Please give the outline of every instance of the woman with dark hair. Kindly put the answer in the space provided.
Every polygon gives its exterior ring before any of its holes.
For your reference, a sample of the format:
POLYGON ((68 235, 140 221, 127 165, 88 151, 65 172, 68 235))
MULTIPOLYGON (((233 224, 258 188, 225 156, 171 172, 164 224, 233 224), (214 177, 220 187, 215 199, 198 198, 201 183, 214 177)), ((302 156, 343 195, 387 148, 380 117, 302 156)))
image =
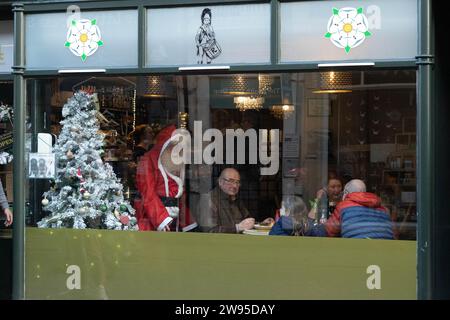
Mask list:
POLYGON ((316 197, 312 203, 311 210, 309 214, 310 218, 316 219, 316 221, 321 223, 325 223, 329 216, 332 214, 338 203, 342 201, 342 183, 339 177, 333 174, 329 174, 327 186, 322 188, 316 192, 316 197))
POLYGON ((306 205, 301 197, 295 196, 285 196, 282 201, 281 206, 280 213, 280 217, 276 223, 273 226, 268 235, 304 236, 308 236, 310 229, 310 222, 308 219, 308 211, 306 205))
POLYGON ((221 50, 215 38, 215 34, 212 25, 211 26, 212 14, 211 9, 207 8, 202 10, 201 19, 202 24, 199 29, 196 35, 195 40, 197 48, 197 52, 198 64, 204 64, 206 59, 206 64, 210 64, 213 59, 217 58, 220 54, 221 50))

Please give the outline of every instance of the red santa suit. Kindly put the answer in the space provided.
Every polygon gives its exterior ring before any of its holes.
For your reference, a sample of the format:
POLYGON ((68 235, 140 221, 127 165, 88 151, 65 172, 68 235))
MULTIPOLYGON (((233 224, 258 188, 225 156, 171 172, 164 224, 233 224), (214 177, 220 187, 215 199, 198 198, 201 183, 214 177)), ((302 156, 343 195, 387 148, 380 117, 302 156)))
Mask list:
POLYGON ((179 134, 173 134, 176 129, 174 125, 162 129, 156 138, 156 145, 140 159, 137 169, 136 178, 136 186, 142 198, 135 201, 136 216, 138 220, 139 230, 156 230, 161 231, 169 224, 172 231, 189 231, 197 227, 197 223, 191 218, 189 211, 185 204, 184 179, 184 166, 181 168, 180 177, 174 175, 167 170, 161 160, 161 156, 170 143, 179 139, 179 134), (176 223, 171 224, 175 220, 176 223))

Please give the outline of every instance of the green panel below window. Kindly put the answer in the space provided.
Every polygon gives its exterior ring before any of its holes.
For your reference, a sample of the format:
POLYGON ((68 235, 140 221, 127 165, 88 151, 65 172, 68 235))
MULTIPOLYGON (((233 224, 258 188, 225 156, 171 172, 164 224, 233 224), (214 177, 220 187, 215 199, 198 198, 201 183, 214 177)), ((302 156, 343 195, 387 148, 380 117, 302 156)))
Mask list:
POLYGON ((26 299, 259 299, 416 299, 416 241, 400 241, 260 236, 191 233, 134 232, 96 230, 44 229, 26 228, 26 299), (370 276, 366 270, 372 264, 381 268, 381 289, 368 290, 366 282, 370 276), (68 290, 67 283, 75 277, 65 272, 73 264, 80 268, 80 289, 68 290))

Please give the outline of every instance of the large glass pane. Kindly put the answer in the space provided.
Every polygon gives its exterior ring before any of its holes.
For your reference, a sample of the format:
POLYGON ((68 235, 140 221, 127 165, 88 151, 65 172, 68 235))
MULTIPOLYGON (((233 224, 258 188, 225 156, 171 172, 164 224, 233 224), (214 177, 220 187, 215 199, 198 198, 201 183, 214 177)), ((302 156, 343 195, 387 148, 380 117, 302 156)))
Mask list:
POLYGON ((329 285, 326 297, 372 297, 373 293, 354 274, 357 267, 364 274, 376 255, 386 277, 393 281, 383 285, 385 297, 410 297, 415 295, 415 241, 375 241, 379 239, 416 240, 416 76, 414 70, 375 71, 193 75, 186 76, 62 77, 27 81, 29 117, 28 171, 29 191, 27 246, 28 297, 73 298, 225 297, 228 291, 243 297, 249 294, 268 298, 258 290, 234 290, 227 282, 246 266, 254 264, 255 274, 248 275, 250 283, 257 284, 261 276, 268 276, 267 286, 276 291, 280 277, 269 277, 270 271, 259 263, 266 253, 277 256, 281 277, 295 282, 292 297, 304 297, 311 292, 286 273, 294 265, 304 269, 313 286, 325 285, 316 270, 343 270, 349 291, 329 285), (338 250, 352 266, 344 266, 329 258, 338 250), (330 242, 326 247, 319 237, 353 238, 348 242, 330 242), (222 264, 220 271, 226 281, 216 281, 211 271, 222 264), (273 235, 298 236, 288 243, 273 235), (229 255, 227 267, 223 266, 223 253, 229 255), (280 255, 279 245, 286 245, 286 254, 280 255), (148 277, 142 275, 149 267, 152 271, 148 277), (75 276, 79 271, 83 276, 78 283, 75 276), (59 271, 49 274, 55 264, 59 271), (179 280, 187 272, 190 279, 179 280), (356 238, 371 238, 370 242, 356 238))
POLYGON ((324 2, 312 1, 280 3, 280 30, 281 62, 340 60, 376 60, 409 59, 413 60, 417 54, 417 10, 418 6, 416 0, 402 0, 398 1, 379 0, 368 3, 359 1, 328 1, 324 2))
POLYGON ((12 154, 13 144, 13 85, 12 81, 0 81, 0 177, 1 181, 0 192, 0 208, 1 212, 0 217, 0 230, 9 227, 11 223, 9 215, 12 209, 13 197, 13 158, 12 154), (6 213, 5 209, 11 210, 6 213))
POLYGON ((9 20, 0 21, 0 73, 11 73, 11 67, 13 63, 13 21, 9 20))
MULTIPOLYGON (((330 177, 340 184, 333 202, 341 201, 344 184, 355 178, 365 181, 368 191, 378 194, 394 219, 400 220, 399 232, 412 229, 412 234, 400 233, 400 238, 415 239, 415 215, 416 167, 415 148, 416 122, 415 77, 414 71, 392 71, 216 75, 206 76, 173 76, 64 78, 28 81, 35 96, 29 96, 30 107, 43 112, 31 113, 31 122, 42 126, 33 129, 31 149, 34 154, 56 153, 54 179, 48 180, 43 172, 39 175, 39 164, 30 169, 30 179, 41 188, 35 197, 52 200, 42 194, 58 185, 57 190, 69 184, 82 202, 73 204, 95 208, 91 215, 99 214, 103 205, 88 195, 110 186, 97 186, 95 177, 102 164, 110 164, 122 187, 115 190, 124 204, 130 203, 145 220, 154 212, 142 202, 145 193, 155 192, 160 198, 157 203, 165 213, 164 202, 185 201, 184 207, 192 212, 186 219, 187 226, 203 218, 197 205, 203 196, 219 185, 218 179, 224 168, 234 167, 238 172, 241 180, 235 187, 248 212, 259 223, 270 217, 275 219, 284 195, 298 195, 310 206, 323 186, 327 190, 330 177), (185 165, 177 165, 172 153, 167 154, 171 135, 175 129, 186 129, 186 139, 180 137, 178 142, 185 165), (80 118, 69 110, 82 108, 73 92, 88 92, 94 108, 80 118), (82 132, 91 125, 95 129, 90 137, 82 132), (180 176, 163 169, 164 162, 180 176), (140 163, 141 156, 155 156, 140 163), (178 193, 177 185, 186 197, 178 193), (149 190, 148 182, 156 189, 149 190), (74 177, 66 181, 68 173, 74 177), (86 176, 83 172, 86 163, 86 176)), ((45 206, 36 200, 33 222, 45 215, 45 206)), ((160 223, 146 221, 140 228, 155 230, 161 227, 160 223)), ((180 231, 184 225, 172 224, 171 229, 180 231)), ((131 214, 133 209, 121 207, 131 214)))
POLYGON ((110 10, 92 12, 84 11, 77 17, 64 13, 26 14, 25 25, 26 66, 28 70, 42 69, 51 70, 69 68, 118 68, 137 67, 137 54, 138 16, 136 10, 110 10))
POLYGON ((247 5, 237 5, 198 7, 152 9, 147 10, 147 57, 146 64, 150 66, 173 66, 199 64, 241 64, 268 63, 270 59, 270 4, 249 4, 247 5))
MULTIPOLYGON (((1 181, 7 202, 12 204, 13 200, 12 170, 13 160, 12 154, 13 142, 13 85, 12 81, 0 81, 0 173, 1 181)), ((6 199, 2 199, 2 211, 6 205, 3 201, 6 199)), ((3 219, 3 214, 0 218, 3 219)))
POLYGON ((12 155, 13 143, 13 128, 12 124, 13 116, 13 85, 12 81, 0 81, 0 183, 0 268, 2 271, 0 277, 0 299, 11 299, 12 285, 12 224, 14 219, 12 210, 13 200, 13 159, 12 155))

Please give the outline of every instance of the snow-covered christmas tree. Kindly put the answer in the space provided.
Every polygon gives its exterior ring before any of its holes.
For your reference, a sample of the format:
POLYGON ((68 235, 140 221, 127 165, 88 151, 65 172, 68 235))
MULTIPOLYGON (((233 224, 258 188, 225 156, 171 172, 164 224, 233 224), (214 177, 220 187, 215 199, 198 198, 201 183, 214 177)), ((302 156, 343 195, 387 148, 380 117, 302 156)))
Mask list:
POLYGON ((37 223, 39 227, 44 227, 58 228, 62 227, 79 229, 90 228, 124 230, 138 230, 134 209, 123 197, 123 187, 110 165, 102 162, 103 144, 104 136, 99 131, 96 106, 92 95, 81 91, 74 94, 63 107, 62 114, 64 118, 61 122, 62 130, 53 149, 57 160, 56 177, 52 188, 43 194, 44 198, 42 201, 43 209, 51 214, 37 223))
MULTIPOLYGON (((12 127, 13 123, 13 110, 12 106, 7 105, 0 102, 0 122, 9 122, 12 127)), ((10 163, 13 159, 12 152, 12 143, 7 143, 5 144, 10 146, 1 150, 0 151, 0 164, 6 164, 10 163)), ((8 140, 12 142, 13 141, 12 132, 10 132, 0 135, 0 139, 3 143, 3 141, 7 142, 8 140)))

